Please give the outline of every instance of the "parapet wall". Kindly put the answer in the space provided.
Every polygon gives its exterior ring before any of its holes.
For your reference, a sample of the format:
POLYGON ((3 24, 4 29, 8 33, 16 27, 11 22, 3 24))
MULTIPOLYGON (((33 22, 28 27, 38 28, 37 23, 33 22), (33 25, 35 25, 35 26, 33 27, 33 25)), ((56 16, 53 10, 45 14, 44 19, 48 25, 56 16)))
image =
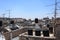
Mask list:
POLYGON ((29 36, 31 37, 27 36, 29 37, 25 36, 20 36, 20 38, 19 36, 20 40, 57 40, 55 38, 43 37, 33 37, 29 36))
POLYGON ((9 32, 3 33, 3 34, 5 38, 5 40, 11 40, 11 36, 10 38, 11 34, 9 33, 12 33, 12 38, 19 36, 20 34, 26 32, 27 30, 27 28, 21 28, 23 29, 18 29, 11 32, 9 32))
MULTIPOLYGON (((27 31, 27 28, 21 28, 23 29, 18 29, 14 31, 10 32, 3 33, 5 37, 6 40, 11 40, 10 33, 12 33, 12 37, 14 37, 18 36, 23 33, 27 31)), ((55 33, 56 37, 55 35, 56 39, 52 39, 42 38, 28 38, 31 40, 38 40, 36 39, 41 40, 60 40, 60 24, 58 24, 55 29, 56 35, 55 33)), ((26 40, 24 37, 22 40, 26 40)), ((21 40, 21 36, 20 39, 21 40)))

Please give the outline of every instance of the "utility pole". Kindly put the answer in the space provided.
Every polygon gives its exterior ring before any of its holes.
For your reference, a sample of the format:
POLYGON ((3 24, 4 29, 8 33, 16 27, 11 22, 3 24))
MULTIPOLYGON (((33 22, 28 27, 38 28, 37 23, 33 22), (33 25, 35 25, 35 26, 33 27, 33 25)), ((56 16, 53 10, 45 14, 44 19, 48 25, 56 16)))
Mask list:
POLYGON ((57 11, 57 0, 55 0, 55 6, 54 17, 54 29, 53 27, 54 31, 54 37, 56 33, 55 29, 56 31, 56 23, 57 11))
POLYGON ((5 17, 5 16, 4 12, 2 15, 3 15, 3 21, 5 17))
POLYGON ((54 9, 54 18, 53 22, 54 20, 54 25, 53 29, 54 37, 56 33, 55 29, 56 31, 56 25, 57 21, 56 23, 57 14, 57 10, 59 10, 58 7, 58 3, 60 3, 60 2, 57 2, 57 0, 55 0, 54 9))
POLYGON ((57 0, 55 0, 55 12, 54 17, 56 20, 57 12, 57 0))
POLYGON ((10 10, 8 10, 9 12, 9 20, 10 18, 10 10))

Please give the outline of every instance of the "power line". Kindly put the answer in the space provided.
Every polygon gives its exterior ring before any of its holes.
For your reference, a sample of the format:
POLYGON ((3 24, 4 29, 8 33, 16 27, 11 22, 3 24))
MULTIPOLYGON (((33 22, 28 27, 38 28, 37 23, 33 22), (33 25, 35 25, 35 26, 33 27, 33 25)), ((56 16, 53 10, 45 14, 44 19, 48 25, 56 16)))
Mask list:
POLYGON ((59 10, 60 10, 59 7, 60 9, 60 6, 57 5, 60 4, 60 2, 57 2, 57 0, 55 0, 55 3, 50 5, 47 5, 47 7, 50 6, 54 6, 54 17, 56 20, 57 14, 57 10, 59 10))

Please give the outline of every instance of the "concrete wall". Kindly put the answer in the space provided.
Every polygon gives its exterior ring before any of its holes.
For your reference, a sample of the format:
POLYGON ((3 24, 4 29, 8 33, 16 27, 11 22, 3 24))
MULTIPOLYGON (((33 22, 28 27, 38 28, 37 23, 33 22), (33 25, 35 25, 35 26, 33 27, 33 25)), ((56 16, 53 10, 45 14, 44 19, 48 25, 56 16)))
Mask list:
POLYGON ((11 37, 10 33, 12 33, 12 36, 13 38, 18 36, 22 33, 26 32, 28 30, 25 28, 21 28, 23 29, 20 29, 10 32, 3 33, 3 35, 4 35, 6 40, 11 40, 11 38, 10 35, 11 37))
MULTIPOLYGON (((52 39, 42 38, 29 38, 29 40, 60 40, 60 24, 58 24, 55 29, 56 35, 55 33, 56 37, 55 35, 56 39, 52 39)), ((11 32, 13 37, 19 36, 19 34, 23 33, 27 31, 27 28, 24 28, 14 31, 11 32)), ((10 32, 5 32, 7 33, 3 33, 5 37, 6 40, 10 40, 10 32)), ((26 40, 26 37, 21 37, 23 38, 20 37, 20 40, 26 40)))
POLYGON ((48 38, 40 37, 29 37, 21 36, 19 37, 20 39, 21 40, 57 40, 53 38, 53 39, 52 38, 48 38))
POLYGON ((56 29, 55 27, 56 31, 55 29, 56 35, 55 33, 57 40, 60 40, 60 24, 57 24, 56 29))
POLYGON ((27 31, 26 28, 22 28, 24 29, 19 29, 15 31, 12 31, 12 35, 13 37, 20 36, 18 35, 27 31))
POLYGON ((3 34, 5 38, 5 40, 11 40, 10 37, 10 32, 5 32, 7 33, 3 33, 3 34))

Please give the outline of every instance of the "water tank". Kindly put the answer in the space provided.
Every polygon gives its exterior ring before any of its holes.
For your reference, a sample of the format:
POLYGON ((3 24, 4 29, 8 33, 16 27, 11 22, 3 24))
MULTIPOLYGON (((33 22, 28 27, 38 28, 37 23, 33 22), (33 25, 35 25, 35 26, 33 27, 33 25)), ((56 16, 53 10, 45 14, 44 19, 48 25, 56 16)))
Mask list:
POLYGON ((47 25, 48 29, 50 26, 48 23, 47 25))
POLYGON ((37 24, 35 24, 35 35, 37 36, 41 36, 41 27, 37 24))
POLYGON ((35 30, 35 35, 37 36, 41 36, 41 30, 35 30))
POLYGON ((28 35, 33 35, 33 31, 30 27, 30 29, 28 29, 28 35))
POLYGON ((38 18, 35 18, 35 23, 38 23, 38 18))
POLYGON ((45 36, 49 37, 49 28, 45 25, 44 24, 42 28, 43 34, 43 36, 45 36))
POLYGON ((10 21, 10 24, 14 24, 14 21, 10 21))
POLYGON ((53 33, 53 27, 51 27, 48 23, 47 26, 49 29, 49 33, 53 33))
POLYGON ((49 32, 52 33, 53 33, 53 27, 49 27, 49 32))
POLYGON ((49 37, 49 30, 43 30, 43 36, 49 37))
POLYGON ((0 28, 2 25, 2 21, 0 21, 0 28))

